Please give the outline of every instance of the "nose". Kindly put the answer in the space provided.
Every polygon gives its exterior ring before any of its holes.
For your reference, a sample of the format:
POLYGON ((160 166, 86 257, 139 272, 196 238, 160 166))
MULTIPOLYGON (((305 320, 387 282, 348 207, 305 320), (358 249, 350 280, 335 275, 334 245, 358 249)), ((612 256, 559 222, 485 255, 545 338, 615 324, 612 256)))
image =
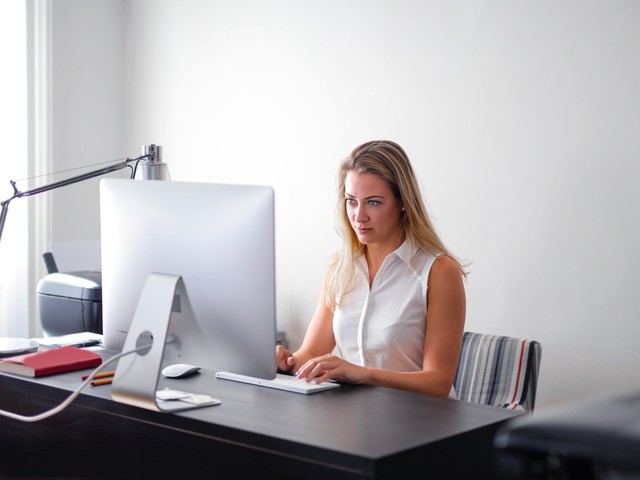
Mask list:
POLYGON ((365 223, 369 219, 365 209, 364 206, 360 205, 354 209, 354 221, 360 224, 365 223))

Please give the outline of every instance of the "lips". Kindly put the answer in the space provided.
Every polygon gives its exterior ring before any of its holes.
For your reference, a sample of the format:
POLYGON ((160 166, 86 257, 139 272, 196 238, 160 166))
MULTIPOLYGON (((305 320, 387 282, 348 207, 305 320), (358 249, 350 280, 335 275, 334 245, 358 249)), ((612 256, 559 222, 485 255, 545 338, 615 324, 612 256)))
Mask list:
POLYGON ((372 228, 356 227, 354 227, 356 231, 357 232, 362 235, 364 235, 368 233, 372 230, 372 228))

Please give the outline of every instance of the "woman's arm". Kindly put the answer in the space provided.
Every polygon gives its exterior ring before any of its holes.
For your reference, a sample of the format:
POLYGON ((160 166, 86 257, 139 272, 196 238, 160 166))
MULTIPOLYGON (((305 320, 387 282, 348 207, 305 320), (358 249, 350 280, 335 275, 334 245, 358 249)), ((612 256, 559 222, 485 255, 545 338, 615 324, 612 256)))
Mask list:
POLYGON ((309 359, 298 371, 298 376, 310 380, 315 378, 320 382, 331 378, 349 383, 377 385, 446 397, 450 391, 457 367, 464 326, 466 307, 465 293, 460 270, 456 262, 449 258, 442 256, 436 260, 431 270, 428 281, 427 300, 428 307, 426 319, 427 331, 424 348, 422 372, 401 372, 363 367, 351 364, 330 354, 309 359))
POLYGON ((293 354, 279 345, 276 349, 276 357, 278 369, 284 371, 295 370, 312 358, 320 356, 332 351, 335 346, 335 340, 333 332, 333 313, 326 304, 326 294, 325 287, 323 286, 318 304, 307 330, 304 340, 300 348, 293 354))

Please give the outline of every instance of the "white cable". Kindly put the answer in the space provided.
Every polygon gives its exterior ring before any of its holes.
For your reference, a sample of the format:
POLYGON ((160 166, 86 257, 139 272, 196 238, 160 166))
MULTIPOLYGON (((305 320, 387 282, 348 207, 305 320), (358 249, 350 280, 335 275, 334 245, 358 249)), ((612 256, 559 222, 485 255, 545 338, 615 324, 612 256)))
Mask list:
POLYGON ((92 372, 88 377, 66 400, 56 407, 37 415, 29 416, 24 416, 11 412, 0 410, 0 415, 21 421, 30 423, 37 422, 52 416, 62 411, 70 404, 71 404, 84 388, 93 380, 95 376, 101 369, 124 356, 134 353, 144 349, 148 349, 149 345, 145 345, 138 348, 125 352, 119 354, 111 358, 103 363, 92 372))

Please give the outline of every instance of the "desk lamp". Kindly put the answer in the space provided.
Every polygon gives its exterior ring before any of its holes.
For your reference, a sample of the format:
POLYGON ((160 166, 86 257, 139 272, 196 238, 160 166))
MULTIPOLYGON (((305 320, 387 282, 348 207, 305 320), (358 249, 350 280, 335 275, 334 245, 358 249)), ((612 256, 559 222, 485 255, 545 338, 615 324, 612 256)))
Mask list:
MULTIPOLYGON (((111 173, 127 167, 132 168, 131 179, 135 178, 138 166, 140 166, 142 174, 142 180, 170 180, 168 167, 162 160, 162 147, 154 144, 142 146, 142 155, 134 158, 127 158, 119 163, 56 182, 24 191, 19 191, 16 186, 16 181, 10 180, 14 192, 11 197, 1 202, 0 225, 0 238, 1 240, 10 201, 18 198, 32 196, 86 180, 111 173)), ((0 357, 8 355, 16 355, 37 349, 30 341, 23 339, 4 338, 0 337, 0 357)))
POLYGON ((16 198, 32 196, 62 187, 100 176, 128 167, 135 162, 135 167, 132 168, 131 179, 135 177, 138 165, 141 161, 142 180, 169 180, 169 174, 167 165, 162 161, 162 147, 152 144, 143 146, 143 155, 132 159, 128 158, 119 163, 83 174, 21 192, 16 188, 16 181, 10 181, 14 191, 13 195, 0 203, 2 209, 0 215, 0 240, 1 238, 8 210, 9 203, 16 198))

